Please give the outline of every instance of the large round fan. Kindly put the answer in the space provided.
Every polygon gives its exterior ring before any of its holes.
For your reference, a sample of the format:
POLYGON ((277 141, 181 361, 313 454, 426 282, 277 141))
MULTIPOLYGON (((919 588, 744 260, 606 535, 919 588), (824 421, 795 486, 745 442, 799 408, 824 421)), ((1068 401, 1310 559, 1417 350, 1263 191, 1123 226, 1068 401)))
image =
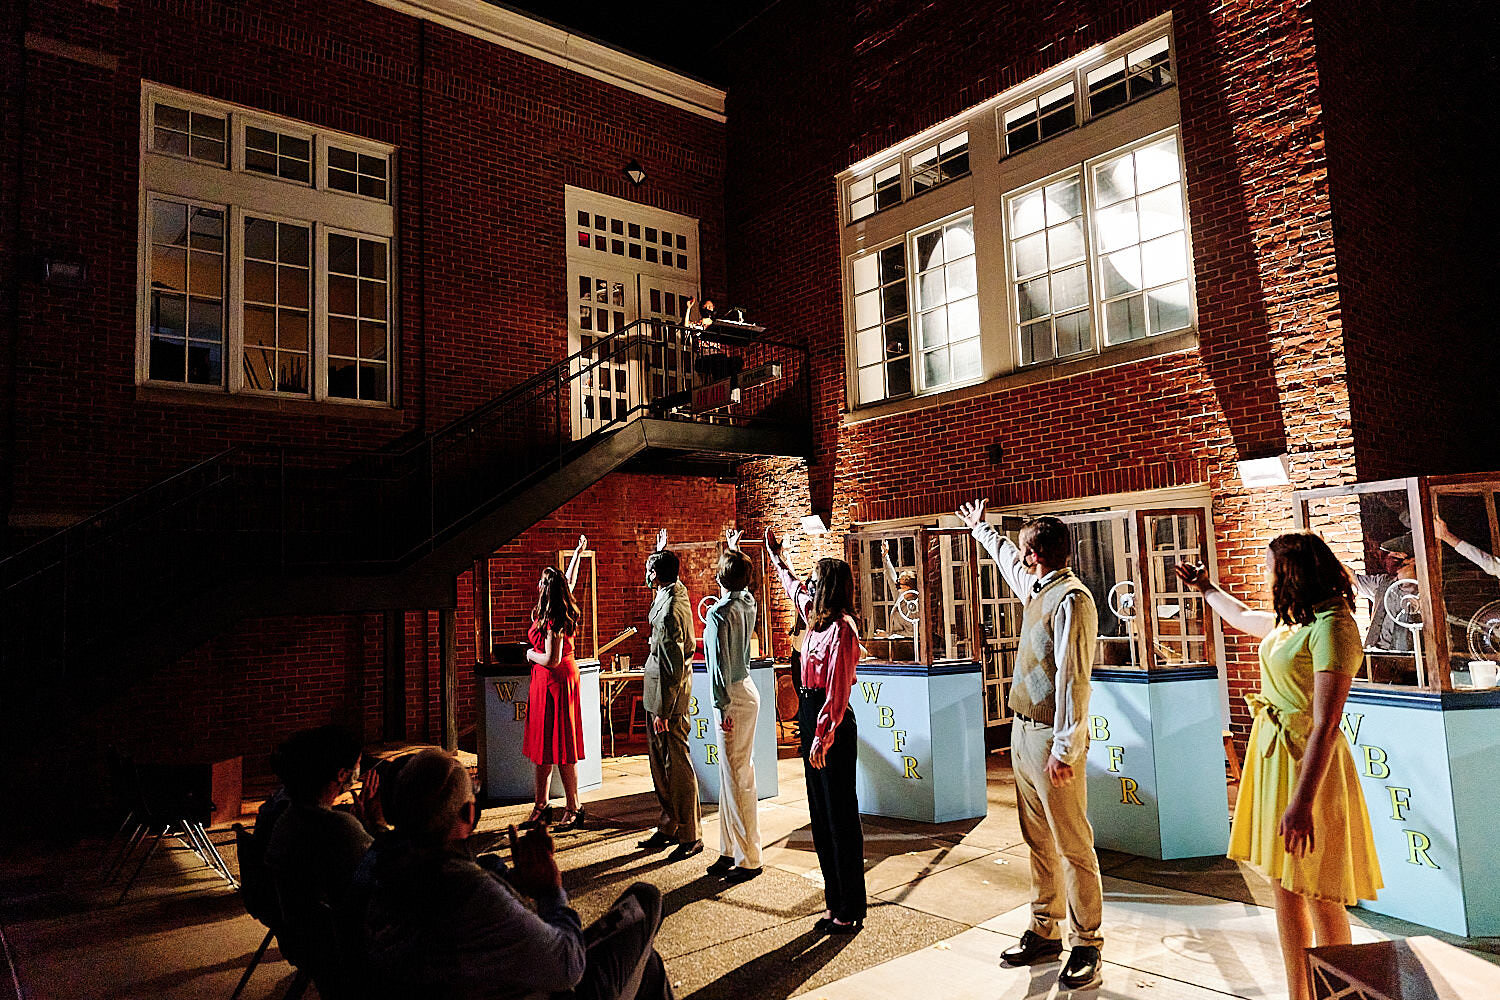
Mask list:
POLYGON ((1414 579, 1398 579, 1388 586, 1384 594, 1383 602, 1385 611, 1396 624, 1413 632, 1420 631, 1423 625, 1420 584, 1414 579))
POLYGON ((719 596, 710 595, 702 598, 698 604, 697 611, 700 623, 707 625, 707 615, 712 606, 719 600, 719 596))
POLYGON ((1495 601, 1482 606, 1472 617, 1467 626, 1468 646, 1473 659, 1500 660, 1500 601, 1495 601))
POLYGON ((917 592, 913 590, 904 590, 898 597, 895 603, 895 609, 898 614, 909 623, 914 624, 918 622, 919 605, 917 592))
POLYGON ((1110 609, 1122 621, 1133 621, 1137 614, 1135 586, 1132 580, 1124 580, 1114 585, 1108 593, 1107 598, 1110 609))

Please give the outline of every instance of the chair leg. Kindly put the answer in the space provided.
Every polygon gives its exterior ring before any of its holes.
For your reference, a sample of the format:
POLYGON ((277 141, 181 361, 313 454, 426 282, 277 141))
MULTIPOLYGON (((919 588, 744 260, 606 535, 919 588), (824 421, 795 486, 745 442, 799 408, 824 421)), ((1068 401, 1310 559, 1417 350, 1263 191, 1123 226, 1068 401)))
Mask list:
POLYGON ((196 835, 206 854, 206 859, 219 875, 234 889, 238 888, 239 884, 223 858, 210 838, 204 825, 200 822, 194 822, 190 824, 195 828, 196 835))
POLYGON ((122 904, 126 897, 141 873, 146 864, 154 854, 167 833, 168 828, 164 823, 124 887, 116 902, 116 905, 122 904))
POLYGON ((146 823, 138 821, 126 842, 106 873, 103 880, 106 885, 113 882, 123 870, 125 865, 143 841, 144 837, 149 836, 149 827, 146 823))
POLYGON ((275 932, 268 929, 265 935, 231 996, 230 1000, 238 1000, 272 940, 275 932))
POLYGON ((133 808, 128 810, 120 826, 107 842, 101 853, 99 871, 101 878, 107 869, 114 852, 117 840, 123 843, 127 830, 137 817, 133 808))

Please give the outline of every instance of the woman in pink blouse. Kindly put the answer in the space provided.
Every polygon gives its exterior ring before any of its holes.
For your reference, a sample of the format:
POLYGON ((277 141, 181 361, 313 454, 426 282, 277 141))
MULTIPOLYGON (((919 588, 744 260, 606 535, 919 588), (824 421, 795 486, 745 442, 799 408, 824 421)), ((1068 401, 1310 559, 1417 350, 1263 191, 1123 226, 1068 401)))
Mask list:
POLYGON ((854 714, 847 709, 861 647, 854 619, 854 580, 849 565, 841 559, 820 559, 811 586, 802 584, 781 557, 782 546, 769 528, 764 535, 767 549, 785 592, 808 623, 797 686, 799 697, 798 724, 814 843, 824 881, 827 910, 816 926, 829 934, 853 934, 860 931, 867 907, 863 866, 863 837, 855 784, 857 737, 854 714))

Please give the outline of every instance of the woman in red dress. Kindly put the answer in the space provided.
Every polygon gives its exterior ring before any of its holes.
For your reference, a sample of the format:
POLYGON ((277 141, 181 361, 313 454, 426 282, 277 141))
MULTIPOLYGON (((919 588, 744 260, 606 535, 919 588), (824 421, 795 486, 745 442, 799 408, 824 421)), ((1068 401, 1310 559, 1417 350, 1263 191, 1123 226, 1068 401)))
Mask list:
POLYGON ((583 823, 584 811, 578 800, 576 762, 584 754, 579 687, 579 672, 574 656, 573 638, 581 613, 571 594, 572 565, 568 575, 552 567, 545 567, 538 584, 538 598, 528 636, 532 648, 525 654, 532 665, 529 692, 529 712, 523 740, 523 754, 535 764, 535 806, 526 823, 544 822, 550 812, 548 797, 553 765, 560 771, 566 799, 566 811, 555 830, 574 830, 583 823))

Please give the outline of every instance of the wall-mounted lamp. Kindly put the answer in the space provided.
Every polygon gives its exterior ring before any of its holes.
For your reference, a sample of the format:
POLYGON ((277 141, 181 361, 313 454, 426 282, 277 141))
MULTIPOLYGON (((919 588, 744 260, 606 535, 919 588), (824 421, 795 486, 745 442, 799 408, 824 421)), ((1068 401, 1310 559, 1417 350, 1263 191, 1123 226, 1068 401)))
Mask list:
POLYGON ((828 533, 828 528, 822 516, 816 513, 803 516, 800 520, 800 524, 804 533, 808 535, 820 535, 828 533))
POLYGON ((633 185, 636 186, 643 184, 646 179, 646 173, 644 169, 637 160, 633 159, 623 168, 623 172, 633 185))
POLYGON ((1291 481, 1289 456, 1284 454, 1273 456, 1242 460, 1237 463, 1238 471, 1243 484, 1247 488, 1257 488, 1289 485, 1291 481))

